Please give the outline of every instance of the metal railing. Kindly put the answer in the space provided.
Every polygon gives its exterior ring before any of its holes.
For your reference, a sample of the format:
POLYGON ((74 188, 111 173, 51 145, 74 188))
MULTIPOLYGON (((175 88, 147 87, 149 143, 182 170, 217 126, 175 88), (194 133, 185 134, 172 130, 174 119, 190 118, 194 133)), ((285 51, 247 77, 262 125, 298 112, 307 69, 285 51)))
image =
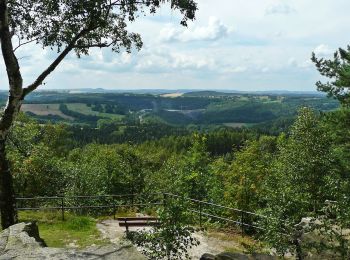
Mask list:
POLYGON ((230 207, 225 206, 211 202, 203 201, 195 199, 187 198, 186 197, 169 193, 164 193, 165 196, 183 199, 191 202, 195 205, 194 208, 196 209, 188 209, 188 211, 198 214, 200 228, 203 222, 203 217, 211 220, 217 220, 221 222, 225 222, 228 224, 234 224, 240 227, 242 234, 245 233, 245 228, 251 228, 257 230, 265 230, 264 226, 260 226, 256 223, 261 219, 269 219, 269 217, 259 214, 230 207), (217 209, 221 210, 221 215, 217 210, 217 209), (231 218, 227 217, 228 214, 231 218), (214 210, 214 213, 210 212, 214 210))
POLYGON ((202 227, 204 221, 218 221, 231 225, 233 224, 240 227, 243 235, 246 229, 264 230, 264 227, 257 224, 261 219, 269 219, 269 217, 251 212, 216 204, 212 202, 197 200, 170 193, 146 193, 144 194, 128 194, 106 195, 78 196, 65 196, 43 197, 24 197, 16 198, 16 206, 17 210, 22 211, 56 210, 61 212, 61 219, 65 220, 65 213, 69 211, 80 211, 80 213, 96 210, 100 213, 108 211, 115 217, 117 212, 120 208, 146 208, 155 207, 157 208, 166 206, 166 201, 170 199, 181 199, 190 203, 188 211, 195 214, 198 218, 199 226, 202 227))

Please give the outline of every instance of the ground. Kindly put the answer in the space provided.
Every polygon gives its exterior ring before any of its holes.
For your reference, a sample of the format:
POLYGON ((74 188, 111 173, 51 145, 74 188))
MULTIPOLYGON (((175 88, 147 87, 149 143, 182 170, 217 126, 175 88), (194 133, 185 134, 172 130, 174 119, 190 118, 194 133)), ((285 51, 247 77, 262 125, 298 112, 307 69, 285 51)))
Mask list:
MULTIPOLYGON (((125 228, 119 226, 118 220, 114 220, 111 216, 102 217, 95 219, 91 217, 75 215, 67 212, 64 221, 62 221, 60 212, 25 212, 21 211, 19 215, 21 221, 27 222, 30 221, 37 221, 39 228, 41 238, 43 238, 49 247, 73 249, 88 250, 95 247, 112 245, 117 246, 127 242, 125 239, 125 228)), ((219 230, 216 228, 209 228, 204 231, 197 231, 194 235, 200 242, 199 246, 190 249, 190 255, 192 259, 199 259, 205 253, 216 255, 223 252, 233 252, 237 253, 250 252, 259 252, 263 251, 263 247, 258 243, 248 236, 242 236, 238 231, 233 229, 227 230, 219 230)), ((126 216, 133 216, 138 214, 128 212, 126 216)), ((137 230, 137 228, 130 228, 131 231, 137 230)), ((125 216, 121 212, 120 217, 125 216)))
MULTIPOLYGON (((238 252, 244 251, 243 244, 247 244, 252 243, 252 240, 247 237, 243 238, 238 234, 225 234, 221 232, 209 232, 199 231, 194 234, 194 237, 200 241, 200 245, 191 249, 190 250, 190 255, 192 259, 198 259, 205 253, 209 253, 215 255, 221 253, 225 251, 238 252)), ((124 239, 125 231, 125 227, 119 227, 119 224, 117 220, 104 220, 96 224, 101 233, 102 233, 103 239, 109 239, 113 244, 118 244, 124 239)), ((139 228, 130 228, 131 232, 136 230, 139 228)))

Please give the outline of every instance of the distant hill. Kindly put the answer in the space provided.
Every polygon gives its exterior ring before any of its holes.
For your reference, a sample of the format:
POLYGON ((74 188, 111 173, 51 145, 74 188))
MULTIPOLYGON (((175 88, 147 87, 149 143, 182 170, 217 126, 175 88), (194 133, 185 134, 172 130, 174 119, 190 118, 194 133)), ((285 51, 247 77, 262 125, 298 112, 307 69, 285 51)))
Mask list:
POLYGON ((297 96, 318 96, 316 97, 326 96, 325 94, 320 92, 314 91, 289 91, 285 90, 265 91, 242 91, 232 90, 222 91, 202 90, 200 91, 193 91, 185 93, 183 96, 188 97, 219 97, 243 95, 270 95, 297 96))
POLYGON ((237 93, 227 93, 215 91, 195 91, 193 92, 189 92, 184 94, 183 96, 188 97, 215 97, 232 96, 237 95, 237 93))

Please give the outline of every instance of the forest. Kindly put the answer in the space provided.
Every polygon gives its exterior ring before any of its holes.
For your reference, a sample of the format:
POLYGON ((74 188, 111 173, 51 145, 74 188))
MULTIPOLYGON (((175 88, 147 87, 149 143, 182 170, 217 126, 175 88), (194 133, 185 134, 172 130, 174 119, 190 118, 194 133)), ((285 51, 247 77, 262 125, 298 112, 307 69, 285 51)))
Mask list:
MULTIPOLYGON (((17 119, 8 137, 8 156, 13 174, 16 197, 77 196, 124 194, 143 194, 164 193, 179 194, 185 197, 217 204, 268 217, 269 221, 250 217, 245 219, 246 224, 263 226, 266 232, 250 228, 246 230, 249 235, 276 249, 280 256, 292 251, 315 249, 329 250, 328 246, 303 245, 301 250, 288 236, 281 238, 281 231, 294 235, 296 226, 303 218, 310 217, 317 219, 324 216, 325 212, 338 217, 327 219, 327 228, 337 225, 346 227, 347 219, 342 217, 349 202, 346 195, 349 191, 347 172, 350 168, 348 145, 350 110, 342 102, 319 95, 278 95, 236 94, 221 96, 212 92, 187 93, 183 97, 169 98, 148 94, 70 94, 55 92, 32 94, 24 106, 25 110, 17 119), (189 116, 181 110, 186 104, 197 113, 195 117, 189 116), (327 201, 338 202, 330 206, 327 201), (40 115, 41 109, 45 109, 46 113, 40 115)), ((350 249, 347 238, 331 232, 324 237, 328 241, 338 240, 331 248, 347 256, 350 249)), ((215 214, 231 217, 229 211, 221 210, 215 214)), ((217 223, 212 219, 208 218, 208 223, 217 223)))
MULTIPOLYGON (((342 215, 329 219, 339 225, 346 226, 348 205, 349 179, 349 130, 350 110, 344 107, 326 113, 307 107, 300 107, 291 125, 271 135, 257 128, 217 128, 212 131, 200 131, 153 123, 125 126, 109 124, 103 125, 93 131, 63 123, 51 123, 41 124, 36 120, 25 114, 21 114, 9 136, 8 143, 10 148, 8 155, 14 175, 15 193, 20 197, 50 196, 127 194, 134 193, 169 192, 265 215, 274 220, 260 225, 266 225, 268 233, 259 234, 259 238, 276 248, 281 255, 296 248, 288 239, 281 239, 279 231, 291 232, 303 217, 321 217, 327 209, 335 215, 341 209, 342 215), (324 201, 337 201, 330 210, 324 201)), ((330 233, 328 239, 337 239, 342 243, 333 245, 344 254, 349 254, 348 240, 343 237, 330 233)))
MULTIPOLYGON (((131 196, 131 207, 119 204, 117 218, 124 218, 123 238, 143 252, 150 259, 189 259, 188 249, 201 243, 195 236, 207 230, 213 230, 227 236, 241 234, 240 242, 245 248, 239 252, 253 257, 257 251, 267 257, 306 259, 350 259, 350 46, 336 50, 332 57, 332 48, 324 44, 310 49, 316 42, 343 43, 334 39, 337 29, 343 35, 347 14, 337 22, 326 11, 335 5, 306 5, 293 7, 284 2, 274 5, 260 0, 241 9, 246 1, 241 1, 239 8, 228 0, 223 6, 208 0, 200 13, 199 0, 114 0, 82 1, 48 0, 32 1, 0 0, 1 81, 9 88, 0 92, 0 207, 2 231, 0 235, 0 257, 14 258, 33 249, 25 243, 13 257, 6 257, 10 247, 23 238, 23 231, 13 239, 13 229, 29 220, 34 231, 23 230, 29 237, 44 246, 46 241, 40 241, 38 226, 44 234, 49 246, 68 246, 73 241, 72 247, 99 245, 105 242, 96 227, 105 220, 116 220, 116 205, 101 205, 96 196, 105 200, 110 196, 131 196), (43 87, 55 71, 54 86, 79 85, 80 90, 89 85, 114 87, 157 86, 193 86, 195 90, 205 85, 204 91, 168 92, 107 92, 99 87, 97 92, 60 90, 43 87), (159 207, 142 209, 134 200, 134 195, 162 194, 162 202, 151 204, 159 207), (308 88, 319 78, 316 84, 318 92, 230 91, 235 86, 244 89, 308 88), (126 218, 143 219, 146 226, 154 219, 152 229, 129 232, 126 218), (144 43, 138 31, 146 35, 147 45, 137 56, 133 53, 142 49, 144 43), (64 203, 70 199, 83 206, 76 208, 64 203), (199 226, 190 220, 199 209, 199 226), (210 90, 222 84, 228 93, 210 90), (189 201, 200 206, 197 211, 191 210, 189 201), (272 27, 282 23, 285 31, 272 27), (111 58, 105 49, 119 55, 111 58), (50 207, 57 198, 62 204, 50 207), (306 10, 307 21, 301 15, 302 9, 306 10), (203 212, 204 205, 216 206, 203 212), (173 24, 174 20, 184 28, 178 29, 173 24), (36 203, 44 199, 44 209, 36 203), (197 19, 208 23, 195 24, 197 19), (319 70, 316 77, 311 68, 319 70), (312 14, 308 11, 312 8, 318 9, 312 14), (81 60, 74 63, 74 55, 81 60), (210 17, 201 17, 206 12, 210 17), (108 210, 113 206, 113 214, 108 210)), ((344 3, 334 17, 341 17, 344 3)))
POLYGON ((188 92, 176 97, 169 97, 157 94, 109 93, 69 93, 61 91, 33 92, 24 103, 22 110, 42 122, 52 121, 57 122, 64 122, 74 125, 79 124, 96 128, 102 121, 105 125, 108 121, 125 125, 151 122, 187 128, 193 126, 204 128, 212 126, 249 126, 290 119, 296 116, 298 108, 302 106, 308 106, 320 111, 330 111, 339 107, 339 102, 317 93, 311 94, 284 94, 226 93, 211 91, 188 92))

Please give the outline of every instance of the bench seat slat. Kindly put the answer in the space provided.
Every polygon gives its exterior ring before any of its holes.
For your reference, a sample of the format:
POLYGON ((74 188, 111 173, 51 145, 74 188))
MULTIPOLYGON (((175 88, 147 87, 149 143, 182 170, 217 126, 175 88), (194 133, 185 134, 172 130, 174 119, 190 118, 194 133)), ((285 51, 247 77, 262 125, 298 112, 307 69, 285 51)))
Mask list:
POLYGON ((155 221, 143 222, 138 222, 134 221, 136 222, 121 222, 120 221, 119 226, 124 227, 128 226, 129 227, 134 227, 151 226, 155 226, 160 224, 160 223, 155 221))
POLYGON ((118 217, 117 220, 120 221, 154 221, 159 219, 156 217, 118 217))

